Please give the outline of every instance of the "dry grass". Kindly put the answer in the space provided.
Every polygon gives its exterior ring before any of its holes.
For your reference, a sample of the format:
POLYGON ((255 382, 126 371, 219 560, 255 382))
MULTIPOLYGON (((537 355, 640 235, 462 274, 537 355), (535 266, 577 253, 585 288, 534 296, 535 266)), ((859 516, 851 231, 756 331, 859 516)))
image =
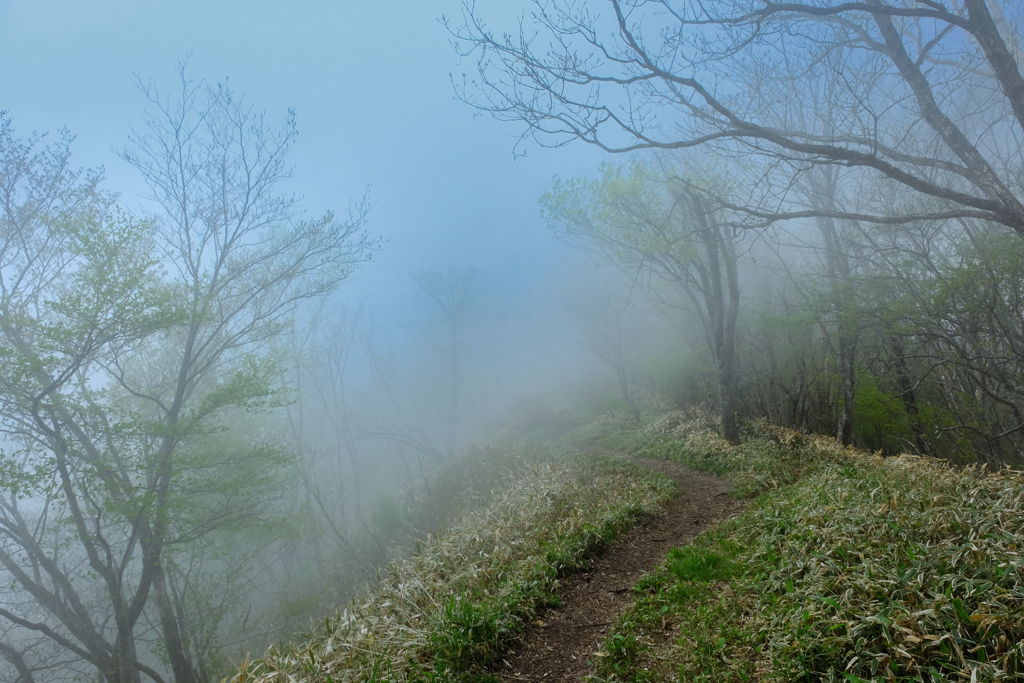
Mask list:
POLYGON ((751 558, 754 563, 779 562, 777 570, 759 582, 760 589, 778 600, 765 626, 771 631, 770 646, 787 674, 842 680, 881 678, 909 680, 991 680, 1024 678, 1024 585, 1020 550, 1024 542, 1024 476, 1015 472, 988 473, 977 469, 955 469, 935 461, 912 456, 884 459, 866 454, 852 454, 846 467, 831 467, 799 487, 792 496, 761 508, 752 522, 762 530, 760 548, 751 558))
POLYGON ((671 412, 661 415, 645 428, 639 438, 642 444, 635 452, 647 456, 671 459, 698 470, 710 472, 730 479, 736 486, 736 494, 748 497, 790 485, 826 465, 845 461, 854 449, 837 447, 831 438, 808 435, 758 422, 746 426, 743 445, 734 448, 722 439, 716 426, 711 423, 689 420, 683 413, 671 412))
POLYGON ((537 607, 551 601, 559 570, 573 566, 640 516, 652 514, 672 495, 673 483, 620 463, 575 457, 535 466, 510 478, 485 507, 428 537, 412 556, 383 567, 379 581, 360 599, 319 624, 305 642, 272 646, 262 659, 246 663, 231 680, 235 683, 341 683, 345 681, 456 679, 485 665, 513 640, 537 607))

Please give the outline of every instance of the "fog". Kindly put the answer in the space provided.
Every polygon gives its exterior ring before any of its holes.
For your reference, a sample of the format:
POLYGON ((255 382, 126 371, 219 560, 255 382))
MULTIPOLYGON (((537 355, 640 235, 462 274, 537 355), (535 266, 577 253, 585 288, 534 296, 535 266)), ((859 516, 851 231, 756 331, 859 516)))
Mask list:
MULTIPOLYGON (((179 99, 184 86, 177 71, 186 63, 185 80, 215 87, 225 83, 275 131, 294 109, 297 134, 275 193, 296 195, 304 219, 332 210, 341 216, 367 192, 368 261, 358 263, 329 297, 301 306, 291 314, 294 331, 256 352, 279 359, 280 408, 251 419, 233 409, 221 417, 228 450, 232 433, 259 433, 293 459, 268 452, 249 458, 250 493, 218 508, 221 529, 186 546, 187 562, 174 579, 188 604, 209 599, 212 614, 194 626, 189 652, 202 676, 224 673, 203 668, 297 631, 323 607, 310 608, 307 601, 342 603, 383 558, 376 550, 361 558, 343 545, 384 494, 399 495, 432 466, 502 425, 509 406, 524 396, 547 395, 596 374, 599 386, 613 377, 581 347, 557 303, 567 260, 580 260, 551 238, 535 201, 555 173, 592 167, 600 155, 585 148, 562 154, 538 148, 524 158, 513 155, 511 132, 482 119, 455 99, 449 73, 462 68, 438 19, 461 8, 458 3, 422 3, 405 6, 326 4, 287 8, 274 3, 173 4, 144 8, 134 3, 11 2, 0 5, 0 51, 8 64, 1 103, 15 140, 45 134, 32 151, 58 147, 62 129, 72 134, 70 168, 100 169, 103 191, 117 195, 113 203, 139 218, 163 212, 141 174, 120 156, 164 101, 179 99), (430 328, 438 322, 430 299, 412 277, 416 271, 474 268, 473 305, 460 329, 461 399, 453 416, 446 354, 430 328), (341 553, 349 558, 346 576, 323 577, 341 553), (253 524, 232 520, 238 509, 247 509, 253 524), (252 504, 261 497, 280 511, 252 504), (226 557, 212 550, 228 542, 226 557)), ((17 590, 4 592, 1 608, 11 617, 0 629, 3 645, 14 647, 34 673, 20 672, 14 659, 3 660, 3 680, 94 680, 97 668, 23 625, 48 620, 46 609, 17 590)), ((159 615, 152 599, 136 627, 136 654, 149 673, 174 681, 174 669, 159 641, 159 615)), ((144 569, 128 544, 131 531, 110 529, 108 540, 128 563, 126 580, 144 569)), ((105 615, 103 580, 81 588, 83 607, 100 624, 105 615)), ((91 566, 82 546, 60 555, 81 582, 91 566)), ((53 497, 22 495, 18 513, 34 519, 53 497)), ((206 468, 221 471, 201 488, 229 489, 224 472, 239 463, 215 459, 206 468)), ((191 446, 194 458, 219 446, 209 440, 191 446)), ((116 383, 94 371, 89 378, 98 387, 116 383)))
POLYGON ((1024 195, 1021 181, 1024 97, 1018 11, 995 3, 892 3, 889 12, 836 8, 844 23, 809 13, 735 15, 728 1, 698 11, 684 2, 594 3, 539 2, 325 3, 82 3, 10 1, 0 4, 0 55, 6 63, 0 107, 0 432, 0 678, 19 682, 206 683, 228 676, 237 662, 344 605, 397 551, 445 520, 406 517, 420 489, 483 458, 493 438, 519 438, 525 419, 571 404, 576 414, 615 414, 642 428, 656 405, 708 423, 733 445, 760 419, 891 455, 903 451, 960 462, 1018 466, 1024 458, 1024 195))

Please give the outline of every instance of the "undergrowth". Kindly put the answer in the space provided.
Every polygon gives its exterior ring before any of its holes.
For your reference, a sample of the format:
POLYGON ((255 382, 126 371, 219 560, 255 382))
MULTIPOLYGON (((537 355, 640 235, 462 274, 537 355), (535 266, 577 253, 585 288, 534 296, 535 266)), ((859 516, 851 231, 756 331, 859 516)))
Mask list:
POLYGON ((394 560, 380 570, 379 579, 365 595, 334 615, 318 622, 314 631, 292 643, 271 647, 262 659, 243 663, 231 681, 238 683, 375 681, 379 680, 440 681, 470 680, 483 676, 487 666, 514 641, 537 610, 558 601, 554 593, 560 573, 580 566, 586 559, 640 519, 655 513, 673 493, 675 485, 665 478, 619 461, 575 455, 559 456, 553 453, 550 460, 510 474, 481 507, 473 508, 456 521, 426 537, 409 557, 394 560))
POLYGON ((836 447, 830 440, 756 425, 740 447, 729 447, 710 430, 666 415, 646 430, 634 432, 635 452, 665 457, 733 479, 742 495, 758 496, 743 516, 700 536, 692 545, 671 551, 664 565, 637 583, 637 600, 606 640, 596 660, 596 680, 713 680, 864 681, 1024 680, 1024 586, 1020 550, 1024 543, 1024 474, 952 468, 939 461, 909 456, 886 458, 836 447))

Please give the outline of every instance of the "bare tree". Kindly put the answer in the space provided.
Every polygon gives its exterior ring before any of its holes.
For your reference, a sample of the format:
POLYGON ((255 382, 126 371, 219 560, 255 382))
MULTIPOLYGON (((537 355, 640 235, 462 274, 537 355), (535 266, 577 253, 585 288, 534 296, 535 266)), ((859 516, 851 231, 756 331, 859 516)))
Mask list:
POLYGON ((596 356, 614 369, 622 398, 631 409, 637 422, 641 421, 641 413, 638 405, 630 392, 631 368, 642 337, 650 331, 645 329, 645 312, 642 307, 644 295, 639 287, 635 288, 620 277, 613 281, 606 279, 595 282, 580 282, 565 293, 565 310, 578 326, 580 342, 596 356))
MULTIPOLYGON (((303 490, 308 507, 319 509, 335 540, 344 540, 343 528, 350 516, 357 517, 362 514, 366 483, 364 479, 360 426, 365 417, 350 407, 351 386, 347 378, 352 371, 353 356, 360 337, 362 309, 336 305, 317 310, 302 327, 301 334, 293 335, 293 358, 298 362, 291 375, 294 401, 287 409, 294 440, 304 456, 302 467, 303 490)), ((315 543, 314 548, 321 570, 324 562, 319 543, 315 543)))
POLYGON ((477 294, 478 270, 470 267, 464 268, 450 265, 447 270, 435 267, 418 269, 412 273, 412 277, 423 294, 429 299, 431 310, 427 316, 419 322, 419 329, 439 353, 446 358, 447 402, 445 453, 450 459, 455 453, 458 427, 461 414, 461 399, 460 394, 463 384, 462 368, 465 345, 464 337, 466 329, 478 307, 477 294))
POLYGON ((894 224, 925 218, 976 218, 1005 225, 1024 238, 1024 214, 1019 173, 1024 125, 1024 79, 1013 21, 993 0, 871 0, 836 3, 767 3, 756 0, 614 0, 585 2, 535 0, 536 9, 515 33, 496 34, 486 26, 474 1, 465 2, 462 23, 447 23, 461 55, 477 57, 476 75, 454 83, 462 100, 500 119, 524 123, 523 136, 554 147, 578 139, 609 151, 701 149, 727 157, 742 157, 751 169, 750 198, 733 206, 751 226, 785 219, 816 216, 894 224), (790 190, 801 176, 818 167, 843 167, 863 178, 881 177, 924 200, 900 215, 866 204, 853 210, 791 202, 790 190), (828 128, 808 127, 791 104, 792 79, 802 90, 824 81, 836 84, 835 101, 842 105, 828 128))

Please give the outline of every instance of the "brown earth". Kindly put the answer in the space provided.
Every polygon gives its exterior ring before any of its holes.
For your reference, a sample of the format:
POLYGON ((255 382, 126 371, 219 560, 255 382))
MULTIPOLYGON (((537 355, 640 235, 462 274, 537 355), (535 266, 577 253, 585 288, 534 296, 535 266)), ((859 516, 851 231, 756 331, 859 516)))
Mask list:
POLYGON ((593 559, 588 569, 563 578, 558 592, 562 599, 562 606, 544 612, 527 631, 520 646, 506 656, 493 673, 505 682, 541 681, 548 683, 578 681, 593 672, 592 662, 609 630, 633 600, 631 588, 640 577, 661 562, 670 548, 685 544, 718 521, 734 516, 742 510, 743 502, 726 495, 733 485, 723 479, 690 470, 666 461, 652 460, 633 460, 651 470, 661 472, 679 484, 681 494, 668 505, 663 515, 623 536, 617 544, 593 559))

